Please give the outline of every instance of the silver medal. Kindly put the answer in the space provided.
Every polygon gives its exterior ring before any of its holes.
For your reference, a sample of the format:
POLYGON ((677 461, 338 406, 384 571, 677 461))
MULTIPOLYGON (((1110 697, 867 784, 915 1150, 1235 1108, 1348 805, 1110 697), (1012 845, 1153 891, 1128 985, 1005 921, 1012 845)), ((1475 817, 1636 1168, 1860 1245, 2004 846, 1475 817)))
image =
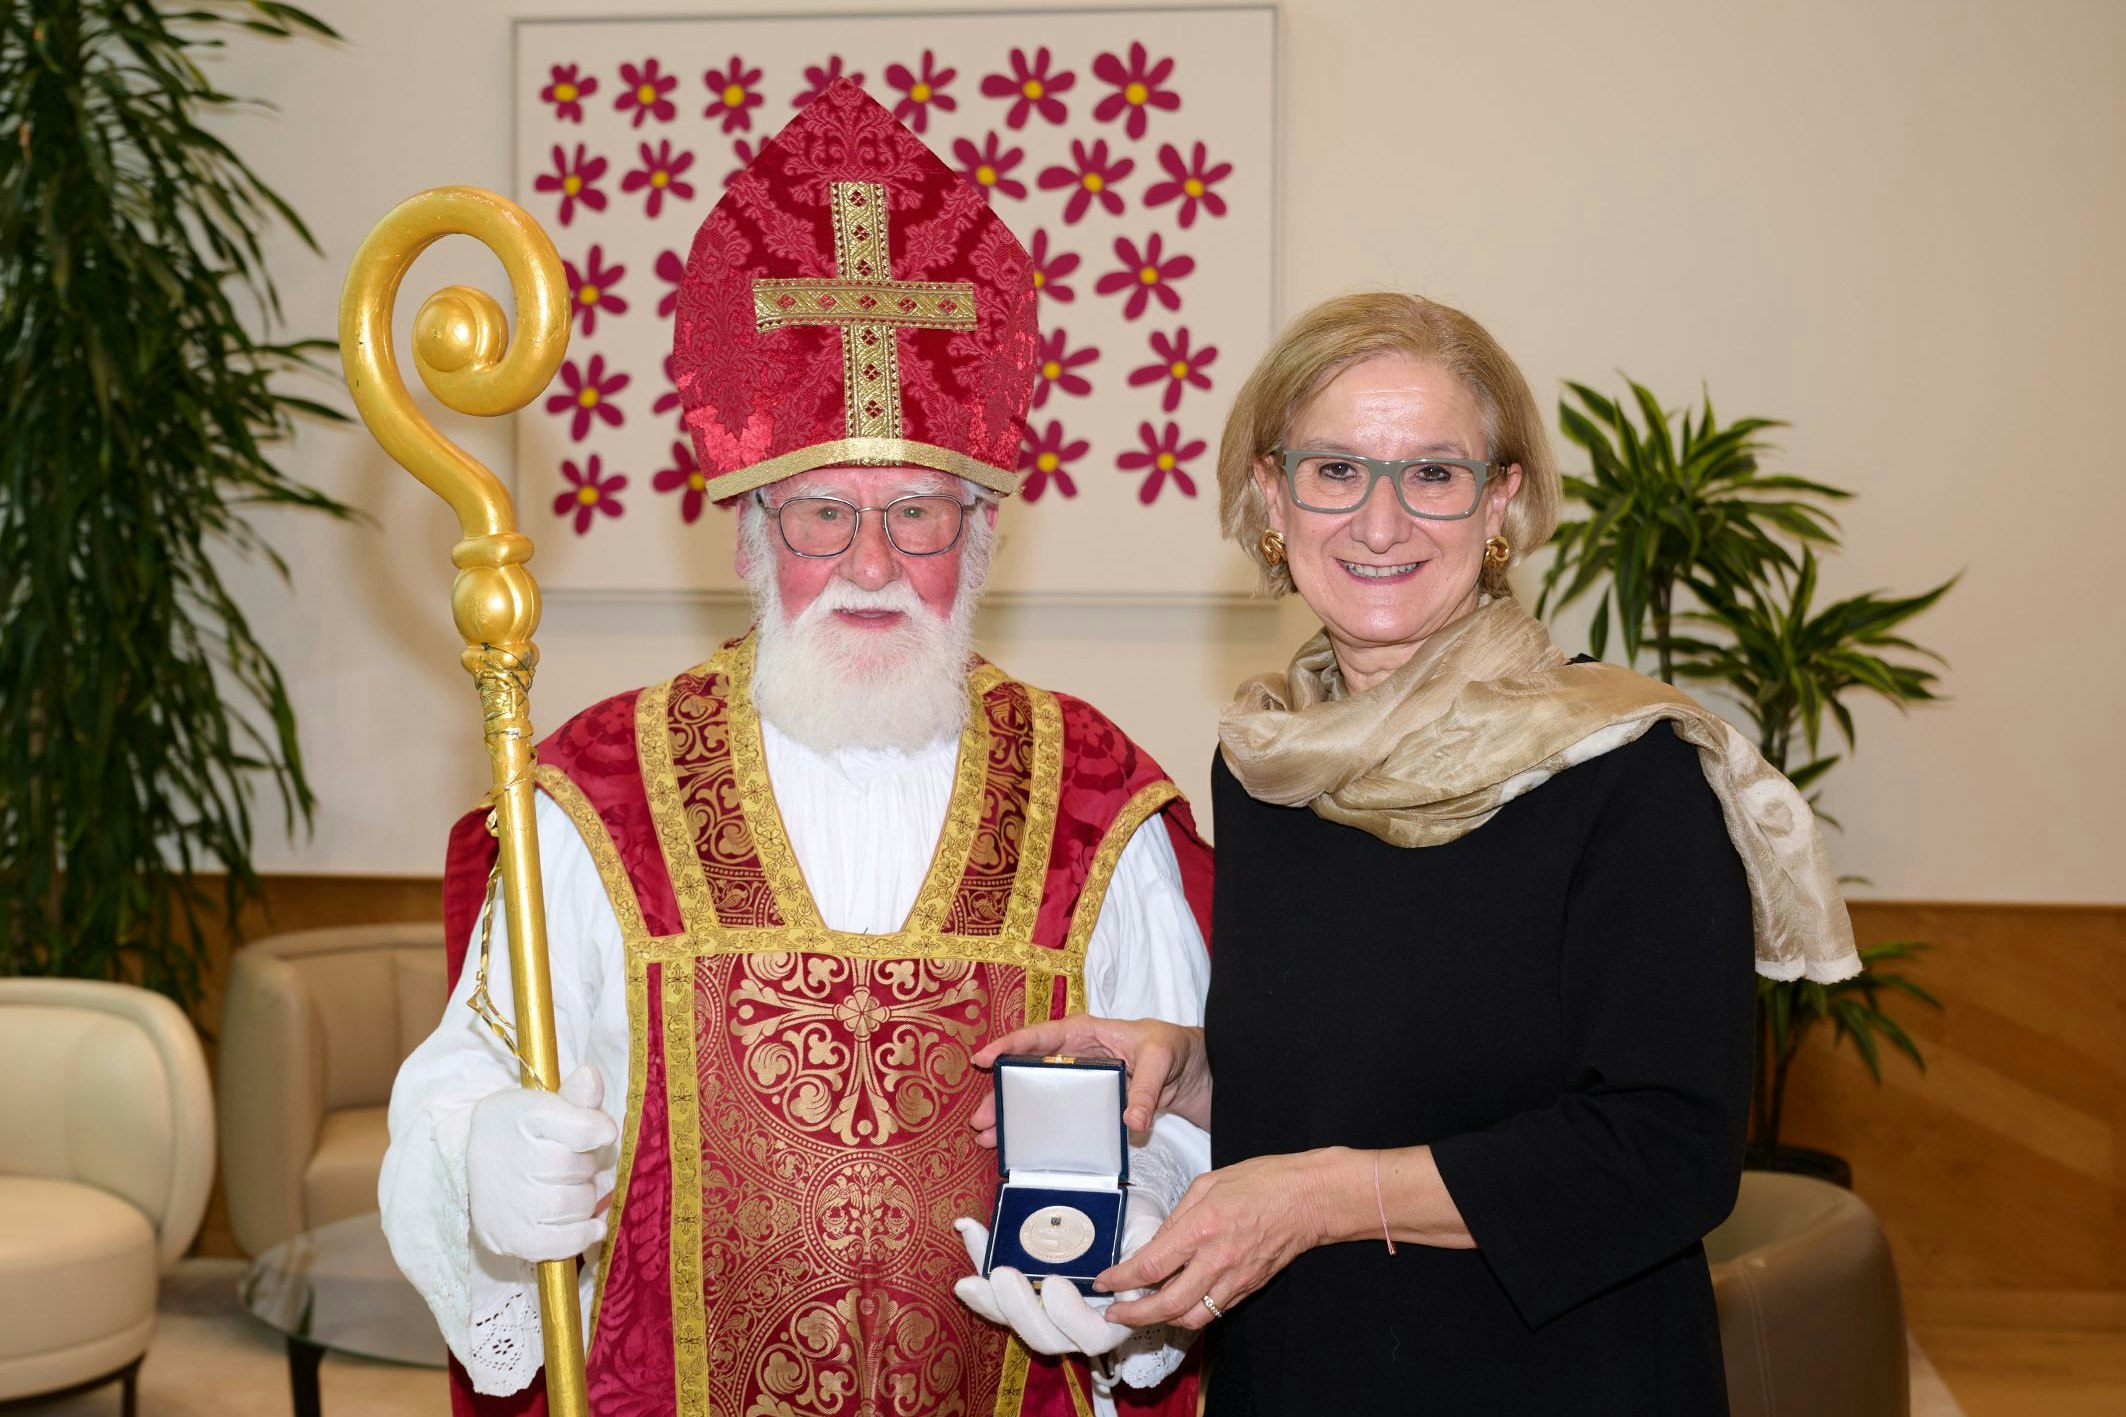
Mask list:
POLYGON ((1024 1221, 1019 1232, 1020 1246, 1029 1255, 1049 1264, 1061 1264, 1078 1258, 1090 1249, 1096 1236, 1095 1224, 1084 1212, 1068 1206, 1056 1205, 1037 1210, 1024 1221))

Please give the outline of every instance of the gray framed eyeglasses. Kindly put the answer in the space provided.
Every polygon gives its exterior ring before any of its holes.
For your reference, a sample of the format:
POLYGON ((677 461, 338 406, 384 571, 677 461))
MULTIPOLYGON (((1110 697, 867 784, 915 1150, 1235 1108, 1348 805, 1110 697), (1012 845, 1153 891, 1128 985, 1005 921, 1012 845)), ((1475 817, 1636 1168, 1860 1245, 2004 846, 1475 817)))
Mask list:
POLYGON ((1496 462, 1434 457, 1387 461, 1347 452, 1283 448, 1271 450, 1281 464, 1293 502, 1304 510, 1334 513, 1351 512, 1365 505, 1377 481, 1390 480, 1400 506, 1413 517, 1437 520, 1465 519, 1476 511, 1485 484, 1499 466, 1496 462))
POLYGON ((904 555, 920 557, 939 555, 951 549, 962 535, 966 513, 979 502, 963 503, 945 494, 921 494, 898 497, 881 506, 860 506, 840 498, 808 495, 790 498, 778 506, 767 503, 764 493, 756 495, 757 504, 776 521, 782 539, 793 554, 808 558, 832 558, 850 549, 865 512, 879 511, 889 544, 904 555))

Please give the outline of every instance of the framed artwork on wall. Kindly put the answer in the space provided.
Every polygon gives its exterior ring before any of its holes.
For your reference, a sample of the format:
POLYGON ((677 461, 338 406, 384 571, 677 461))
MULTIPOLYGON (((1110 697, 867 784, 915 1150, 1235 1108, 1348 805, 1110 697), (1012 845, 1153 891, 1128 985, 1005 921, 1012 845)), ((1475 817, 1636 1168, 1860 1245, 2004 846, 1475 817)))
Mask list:
POLYGON ((1042 358, 1021 447, 1022 490, 1006 507, 993 593, 1068 602, 1207 600, 1247 595, 1252 568, 1217 536, 1215 468, 1219 435, 1233 392, 1275 331, 1275 8, 1247 7, 521 21, 514 26, 514 196, 544 224, 567 263, 575 308, 570 355, 550 390, 516 418, 516 484, 524 529, 536 539, 541 587, 585 599, 742 595, 731 561, 735 518, 703 498, 668 367, 677 286, 697 227, 759 145, 837 76, 858 82, 985 195, 1036 260, 1042 358))

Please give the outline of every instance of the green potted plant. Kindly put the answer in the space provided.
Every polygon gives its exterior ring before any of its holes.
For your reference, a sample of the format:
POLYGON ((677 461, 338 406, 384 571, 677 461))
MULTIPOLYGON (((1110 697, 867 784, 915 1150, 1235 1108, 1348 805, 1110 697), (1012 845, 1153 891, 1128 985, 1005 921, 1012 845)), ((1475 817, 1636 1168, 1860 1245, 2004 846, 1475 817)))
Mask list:
MULTIPOLYGON (((1817 608, 1818 546, 1836 544, 1835 522, 1824 504, 1851 494, 1804 478, 1761 475, 1762 430, 1783 425, 1755 417, 1720 426, 1708 395, 1696 419, 1687 409, 1678 422, 1645 387, 1627 380, 1644 425, 1587 385, 1567 384, 1581 408, 1561 401, 1562 431, 1591 457, 1591 477, 1565 477, 1566 495, 1588 506, 1590 515, 1560 526, 1557 557, 1545 575, 1538 614, 1599 587, 1603 599, 1589 631, 1593 653, 1604 653, 1613 603, 1628 662, 1650 643, 1664 681, 1683 678, 1720 687, 1747 714, 1766 758, 1809 793, 1840 758, 1822 751, 1826 716, 1850 751, 1855 731, 1847 696, 1870 692, 1902 707, 1936 698, 1938 656, 1902 636, 1902 626, 1940 601, 1956 578, 1909 598, 1869 592, 1817 608)), ((1885 996, 1899 993, 1939 1008, 1929 991, 1895 969, 1929 947, 1920 942, 1895 942, 1862 949, 1863 972, 1840 983, 1758 980, 1749 1164, 1810 1172, 1846 1183, 1851 1176, 1844 1159, 1779 1141, 1786 1084, 1802 1042, 1818 1024, 1830 1023, 1835 1041, 1852 1043, 1879 1084, 1884 1041, 1924 1068, 1924 1056, 1903 1026, 1883 1007, 1885 996)))
POLYGON ((260 237, 277 221, 317 249, 296 214, 199 120, 238 102, 216 89, 195 60, 230 25, 261 35, 333 34, 323 23, 283 3, 217 4, 164 13, 147 0, 17 0, 0 8, 0 338, 9 374, 0 398, 0 892, 0 973, 129 978, 191 1003, 200 989, 210 897, 194 870, 225 873, 222 910, 229 924, 260 886, 251 858, 253 786, 273 784, 290 830, 313 810, 288 693, 222 576, 220 555, 251 555, 286 570, 245 519, 254 507, 294 506, 346 517, 348 508, 281 473, 267 455, 300 415, 339 416, 281 387, 284 376, 309 369, 326 342, 275 342, 261 333, 280 316, 260 237))

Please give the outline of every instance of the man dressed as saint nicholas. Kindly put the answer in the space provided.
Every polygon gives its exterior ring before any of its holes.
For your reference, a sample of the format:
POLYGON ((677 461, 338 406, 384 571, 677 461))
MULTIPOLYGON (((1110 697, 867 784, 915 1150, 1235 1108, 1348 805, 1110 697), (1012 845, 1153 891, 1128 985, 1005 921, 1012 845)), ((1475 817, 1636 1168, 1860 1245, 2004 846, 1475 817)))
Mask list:
MULTIPOLYGON (((518 1087, 518 1064, 469 1004, 483 957, 492 999, 512 998, 504 921, 479 925, 494 845, 477 811, 454 830, 445 891, 454 984, 444 1020, 399 1072, 379 1199, 393 1255, 432 1307, 454 1358, 458 1410, 536 1410, 542 1351, 534 1261, 579 1257, 592 1410, 706 1417, 1195 1412, 1194 1384, 1173 1334, 1107 1326, 1070 1285, 973 1274, 995 1190, 995 1154, 978 1148, 969 1122, 990 1084, 969 1055, 1019 1024, 1075 1011, 1200 1023, 1210 860, 1174 784, 1108 720, 1085 702, 1020 682, 970 653, 970 628, 1017 455, 1037 356, 1030 258, 978 191, 845 80, 803 110, 732 184, 697 233, 678 300, 673 368, 709 497, 738 503, 738 566, 758 610, 754 629, 691 670, 584 710, 539 745, 537 817, 563 1088, 555 1095, 518 1087)), ((1143 1241, 1209 1161, 1207 1137, 1164 1116, 1131 1138, 1128 1246, 1143 1241)))

